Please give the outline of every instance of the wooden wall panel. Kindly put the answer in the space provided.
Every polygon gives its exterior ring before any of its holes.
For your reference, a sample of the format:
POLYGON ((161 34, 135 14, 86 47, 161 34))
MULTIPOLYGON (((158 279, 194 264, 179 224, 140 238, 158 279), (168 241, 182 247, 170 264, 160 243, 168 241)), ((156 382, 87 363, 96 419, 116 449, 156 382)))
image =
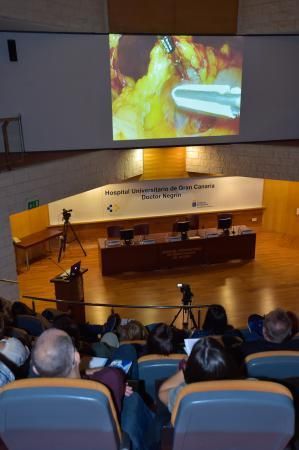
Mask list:
MULTIPOLYGON (((199 228, 212 228, 217 226, 217 216, 218 212, 200 212, 197 214, 177 214, 166 216, 160 216, 131 219, 89 223, 73 224, 74 229, 82 242, 93 242, 98 238, 107 236, 107 227, 111 225, 117 225, 126 228, 130 228, 139 223, 148 223, 150 227, 150 233, 171 233, 173 224, 178 220, 184 220, 186 216, 199 215, 199 228)), ((254 209, 249 209, 230 211, 219 211, 219 213, 228 212, 232 212, 233 216, 233 226, 246 225, 251 228, 260 229, 264 212, 263 208, 252 208, 254 209), (256 218, 256 221, 252 222, 252 218, 256 218)))
POLYGON ((108 12, 109 30, 110 32, 133 33, 158 33, 162 31, 169 33, 173 30, 175 19, 175 11, 173 6, 174 2, 173 0, 118 0, 108 0, 108 12))
MULTIPOLYGON (((34 233, 42 230, 46 228, 50 225, 49 220, 49 216, 48 205, 43 205, 43 206, 29 210, 24 211, 10 216, 10 220, 11 232, 12 237, 22 238, 34 233)), ((38 258, 45 253, 45 244, 43 243, 29 249, 29 256, 30 260, 38 258)), ((25 252, 19 248, 15 248, 16 252, 16 261, 18 269, 25 265, 25 252)))
POLYGON ((186 151, 185 147, 178 147, 176 148, 172 147, 170 148, 166 148, 144 149, 144 171, 143 175, 141 179, 146 180, 160 179, 175 178, 184 178, 188 177, 186 170, 186 165, 185 161, 186 157, 186 151))
POLYGON ((109 28, 110 32, 135 33, 179 33, 184 34, 188 33, 199 34, 235 34, 237 30, 238 0, 210 0, 208 1, 198 0, 108 0, 108 12, 109 28))
POLYGON ((176 32, 195 34, 237 34, 238 5, 238 0, 211 0, 207 1, 197 0, 175 0, 175 28, 176 32))
POLYGON ((280 232, 292 236, 299 236, 299 216, 296 215, 296 211, 299 206, 299 182, 295 182, 275 180, 265 180, 264 185, 264 195, 263 204, 265 208, 263 223, 263 229, 267 231, 271 231, 280 232))
POLYGON ((43 230, 49 226, 49 218, 48 205, 43 205, 43 206, 29 210, 24 211, 10 216, 10 220, 11 230, 12 236, 17 236, 18 238, 22 238, 36 232, 43 230))

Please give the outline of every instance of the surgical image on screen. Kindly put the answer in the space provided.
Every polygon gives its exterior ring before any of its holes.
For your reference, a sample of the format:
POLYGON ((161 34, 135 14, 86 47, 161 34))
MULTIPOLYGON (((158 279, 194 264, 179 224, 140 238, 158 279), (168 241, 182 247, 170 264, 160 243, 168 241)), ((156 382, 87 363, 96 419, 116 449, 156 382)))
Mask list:
POLYGON ((141 139, 179 138, 186 137, 239 135, 240 120, 242 65, 242 37, 208 36, 175 36, 131 35, 111 34, 109 38, 110 46, 110 64, 112 103, 113 137, 114 141, 141 139))

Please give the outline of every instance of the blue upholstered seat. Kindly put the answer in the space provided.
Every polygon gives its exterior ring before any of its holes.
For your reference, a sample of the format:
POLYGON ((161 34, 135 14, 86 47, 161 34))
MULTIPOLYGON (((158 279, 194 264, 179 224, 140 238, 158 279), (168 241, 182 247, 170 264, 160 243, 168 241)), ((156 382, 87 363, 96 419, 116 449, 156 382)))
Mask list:
POLYGON ((269 351, 267 352, 262 352, 249 355, 245 359, 248 377, 276 379, 284 379, 294 377, 299 377, 299 352, 295 351, 269 351))
POLYGON ((140 380, 144 380, 146 393, 154 400, 156 400, 156 383, 161 380, 165 380, 174 374, 178 369, 179 363, 185 356, 181 354, 170 354, 169 356, 157 355, 151 355, 153 354, 143 356, 138 359, 138 371, 140 380))
POLYGON ((242 380, 236 381, 227 380, 223 381, 193 383, 182 389, 177 398, 172 415, 172 423, 174 427, 174 433, 173 450, 284 450, 294 433, 294 409, 292 397, 290 391, 280 384, 267 381, 249 380, 242 380))
POLYGON ((10 450, 117 450, 121 448, 122 437, 116 413, 108 389, 99 383, 85 380, 57 379, 40 378, 40 379, 21 380, 11 383, 0 390, 0 431, 1 437, 10 450))

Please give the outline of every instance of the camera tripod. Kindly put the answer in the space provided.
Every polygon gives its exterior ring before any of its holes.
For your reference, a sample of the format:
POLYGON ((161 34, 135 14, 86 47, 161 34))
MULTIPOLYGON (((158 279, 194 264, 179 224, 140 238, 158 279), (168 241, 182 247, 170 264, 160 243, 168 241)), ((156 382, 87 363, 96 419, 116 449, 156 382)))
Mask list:
POLYGON ((179 286, 183 295, 181 302, 181 306, 171 322, 170 326, 173 326, 176 320, 182 312, 182 328, 185 329, 189 329, 189 327, 190 321, 193 328, 198 328, 198 326, 191 308, 188 306, 191 306, 192 302, 193 293, 192 293, 189 285, 183 284, 178 284, 178 288, 179 286))
POLYGON ((60 241, 60 245, 58 257, 58 262, 60 262, 62 255, 65 253, 69 229, 71 230, 75 239, 78 243, 81 248, 84 255, 85 256, 87 256, 86 252, 83 247, 81 242, 78 236, 69 220, 70 216, 70 212, 64 212, 67 210, 63 210, 63 216, 64 220, 63 231, 62 236, 60 241))

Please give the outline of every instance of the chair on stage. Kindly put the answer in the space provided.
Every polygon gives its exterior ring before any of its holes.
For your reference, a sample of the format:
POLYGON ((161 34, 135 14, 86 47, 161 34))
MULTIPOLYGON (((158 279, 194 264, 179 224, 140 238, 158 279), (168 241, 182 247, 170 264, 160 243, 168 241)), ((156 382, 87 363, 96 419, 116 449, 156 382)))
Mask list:
POLYGON ((267 381, 249 380, 225 380, 194 383, 188 385, 179 392, 172 414, 171 420, 174 430, 172 450, 228 450, 232 449, 245 450, 259 449, 264 450, 284 450, 294 434, 295 413, 292 396, 289 390, 280 384, 267 381))
POLYGON ((227 233, 228 231, 232 226, 233 222, 233 215, 230 213, 225 213, 221 214, 218 214, 217 217, 217 229, 222 229, 224 233, 227 233))
POLYGON ((182 222, 189 222, 189 229, 192 230, 198 230, 199 228, 199 215, 189 215, 187 216, 186 216, 181 219, 175 220, 177 221, 173 223, 172 230, 173 233, 177 233, 180 231, 179 228, 179 223, 182 222))
POLYGON ((107 238, 115 238, 120 239, 120 231, 122 227, 118 226, 114 225, 116 226, 108 226, 107 229, 107 238))
POLYGON ((283 380, 283 379, 299 377, 299 351, 269 351, 267 352, 262 352, 249 355, 245 358, 246 368, 248 377, 279 380, 283 380))
POLYGON ((37 378, 33 379, 19 380, 9 384, 0 389, 0 432, 2 440, 10 450, 80 450, 84 449, 93 450, 116 450, 128 448, 128 442, 124 442, 110 392, 104 385, 93 381, 56 378, 37 378))
POLYGON ((144 381, 146 393, 150 396, 153 401, 157 401, 157 384, 173 375, 178 369, 180 361, 185 358, 183 354, 171 354, 167 356, 163 355, 155 354, 151 354, 140 357, 138 360, 138 367, 139 379, 144 381))
MULTIPOLYGON (((179 220, 175 220, 177 221, 173 223, 172 228, 172 232, 174 233, 178 233, 182 230, 180 230, 181 225, 179 225, 183 222, 189 222, 189 219, 186 217, 179 220)), ((190 222, 189 224, 189 230, 190 228, 190 222)))
POLYGON ((198 215, 193 215, 187 216, 186 221, 187 219, 190 223, 190 230, 198 230, 199 228, 199 215, 197 214, 198 215))
POLYGON ((149 224, 147 223, 142 223, 134 225, 133 230, 134 228, 134 235, 137 236, 143 236, 144 239, 147 235, 149 235, 150 230, 149 228, 149 224))
POLYGON ((177 221, 173 223, 172 227, 172 231, 173 233, 177 233, 179 232, 178 228, 179 228, 178 222, 180 221, 177 221))

